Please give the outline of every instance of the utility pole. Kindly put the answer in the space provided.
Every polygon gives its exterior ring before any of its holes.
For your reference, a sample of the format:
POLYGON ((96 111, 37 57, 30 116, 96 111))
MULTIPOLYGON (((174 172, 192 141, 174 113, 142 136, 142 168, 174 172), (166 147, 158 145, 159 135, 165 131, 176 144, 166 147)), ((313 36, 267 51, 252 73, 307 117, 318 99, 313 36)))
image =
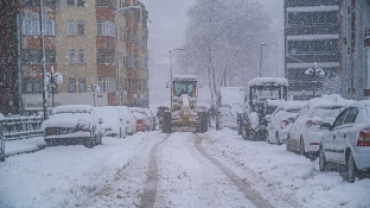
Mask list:
POLYGON ((41 84, 43 91, 43 111, 44 115, 43 116, 45 121, 47 118, 47 111, 46 106, 47 108, 46 97, 46 89, 47 91, 45 84, 45 73, 46 75, 45 68, 45 57, 44 38, 44 11, 43 0, 39 0, 39 8, 40 26, 41 45, 42 57, 42 84, 41 84))
POLYGON ((313 98, 315 98, 316 84, 315 85, 316 79, 316 72, 317 68, 317 64, 315 61, 314 65, 313 76, 312 75, 313 79, 312 77, 313 81, 312 80, 313 87, 313 98))
POLYGON ((263 42, 261 44, 261 49, 260 64, 260 77, 262 77, 262 64, 263 50, 263 46, 264 46, 267 44, 263 42))

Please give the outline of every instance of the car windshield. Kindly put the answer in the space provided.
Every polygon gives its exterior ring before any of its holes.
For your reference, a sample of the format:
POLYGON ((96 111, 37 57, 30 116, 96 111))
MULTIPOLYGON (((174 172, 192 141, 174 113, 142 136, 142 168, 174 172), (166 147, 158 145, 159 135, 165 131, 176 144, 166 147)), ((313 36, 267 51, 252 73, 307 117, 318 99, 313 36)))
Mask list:
POLYGON ((287 109, 286 112, 291 113, 299 113, 300 109, 301 108, 295 108, 293 109, 287 109))
POLYGON ((191 97, 193 97, 195 96, 194 91, 196 84, 196 82, 188 81, 178 81, 174 82, 174 87, 173 85, 174 91, 176 96, 181 96, 183 94, 187 94, 191 97))
POLYGON ((338 106, 334 107, 320 107, 314 108, 313 113, 316 116, 318 116, 322 118, 326 118, 328 117, 332 118, 336 118, 343 108, 341 107, 337 107, 338 106))
POLYGON ((255 87, 253 90, 253 98, 259 101, 262 101, 268 99, 273 100, 277 100, 281 99, 280 92, 280 88, 274 87, 255 87))

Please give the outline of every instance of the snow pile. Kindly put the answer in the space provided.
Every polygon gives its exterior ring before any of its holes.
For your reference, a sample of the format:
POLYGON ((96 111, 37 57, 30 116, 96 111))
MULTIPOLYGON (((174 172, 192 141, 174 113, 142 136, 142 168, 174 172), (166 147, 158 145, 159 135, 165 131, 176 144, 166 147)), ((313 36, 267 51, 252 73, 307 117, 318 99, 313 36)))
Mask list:
POLYGON ((45 145, 44 138, 42 137, 35 137, 35 138, 16 140, 7 140, 5 144, 6 145, 5 152, 7 156, 10 156, 23 153, 26 152, 31 152, 39 150, 39 149, 45 145))
POLYGON ((92 111, 93 109, 93 107, 88 105, 67 105, 65 106, 60 106, 56 107, 52 110, 52 114, 65 113, 88 113, 92 111))
POLYGON ((226 130, 221 132, 217 132, 211 131, 204 134, 203 146, 211 154, 216 158, 235 173, 246 180, 266 198, 277 207, 301 207, 306 208, 315 207, 319 208, 338 207, 370 207, 370 199, 369 195, 370 187, 370 179, 363 179, 353 184, 345 182, 338 172, 319 172, 318 160, 312 162, 304 157, 290 152, 286 152, 286 146, 269 145, 264 142, 255 142, 245 141, 234 131, 226 130))
POLYGON ((93 123, 93 119, 91 115, 88 113, 60 113, 52 115, 51 114, 50 118, 43 122, 41 126, 41 130, 45 132, 45 128, 50 127, 75 127, 80 124, 81 125, 88 126, 93 123))
POLYGON ((255 112, 253 112, 249 114, 249 118, 251 125, 252 129, 256 129, 259 125, 260 121, 259 123, 259 117, 257 113, 255 112))
MULTIPOLYGON (((103 138, 103 145, 96 146, 90 150, 81 145, 48 147, 45 150, 31 154, 15 156, 7 158, 7 162, 0 163, 0 176, 1 180, 0 189, 0 207, 25 207, 30 208, 49 207, 109 207, 103 202, 111 200, 114 205, 115 200, 119 200, 115 194, 113 198, 108 197, 111 191, 110 184, 115 184, 122 176, 125 170, 130 170, 130 165, 134 163, 134 159, 145 152, 160 140, 157 132, 151 132, 147 133, 138 133, 131 137, 124 139, 103 138), (96 206, 92 206, 93 202, 98 204, 96 206)), ((127 203, 132 202, 127 207, 133 206, 132 201, 132 192, 139 192, 141 188, 139 183, 135 183, 135 178, 128 178, 125 183, 132 187, 122 195, 127 203)))

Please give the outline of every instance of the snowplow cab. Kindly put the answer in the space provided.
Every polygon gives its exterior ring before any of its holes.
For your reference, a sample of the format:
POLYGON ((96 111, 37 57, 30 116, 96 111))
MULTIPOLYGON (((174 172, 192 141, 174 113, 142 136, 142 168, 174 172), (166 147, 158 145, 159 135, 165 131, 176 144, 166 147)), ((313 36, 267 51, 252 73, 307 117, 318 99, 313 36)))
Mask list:
POLYGON ((198 88, 202 86, 200 86, 196 75, 174 75, 172 81, 166 83, 167 88, 171 88, 171 106, 170 111, 167 111, 165 117, 165 124, 162 128, 164 132, 183 131, 202 132, 206 131, 207 125, 207 113, 204 109, 197 106, 198 96, 198 88))
POLYGON ((266 115, 272 114, 277 107, 282 102, 287 100, 287 96, 288 80, 284 78, 270 77, 258 77, 260 78, 255 78, 249 81, 248 86, 249 97, 248 106, 248 112, 244 115, 243 122, 243 127, 242 132, 243 138, 247 139, 258 140, 267 140, 267 124, 266 115))

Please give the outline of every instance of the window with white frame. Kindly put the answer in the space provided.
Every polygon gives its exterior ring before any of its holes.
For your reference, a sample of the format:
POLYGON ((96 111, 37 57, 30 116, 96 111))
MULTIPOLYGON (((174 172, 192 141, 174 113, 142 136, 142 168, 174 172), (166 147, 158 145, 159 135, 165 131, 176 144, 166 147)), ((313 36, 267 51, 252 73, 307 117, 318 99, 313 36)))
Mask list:
POLYGON ((115 25, 114 23, 109 21, 104 20, 102 21, 97 21, 97 35, 100 36, 108 36, 115 37, 115 25))
POLYGON ((26 35, 39 35, 39 20, 37 19, 29 20, 31 19, 26 19, 24 20, 23 21, 23 34, 26 35))
POLYGON ((102 92, 107 92, 111 93, 116 91, 116 78, 108 77, 104 77, 106 78, 98 78, 98 84, 100 87, 102 92))
POLYGON ((75 35, 75 24, 74 20, 69 20, 68 23, 68 35, 75 35))
POLYGON ((78 62, 81 63, 85 63, 85 56, 84 49, 83 51, 82 49, 78 51, 78 62))
POLYGON ((76 63, 76 61, 75 50, 71 49, 69 51, 69 63, 76 63))
POLYGON ((45 20, 45 35, 55 35, 55 22, 52 20, 45 20))
POLYGON ((85 78, 80 78, 79 81, 79 93, 85 93, 86 91, 86 82, 85 78))
POLYGON ((78 31, 77 31, 79 36, 85 35, 84 34, 84 21, 83 20, 79 20, 77 24, 78 28, 77 27, 78 31))
POLYGON ((76 79, 74 78, 69 78, 69 93, 76 93, 76 79))

